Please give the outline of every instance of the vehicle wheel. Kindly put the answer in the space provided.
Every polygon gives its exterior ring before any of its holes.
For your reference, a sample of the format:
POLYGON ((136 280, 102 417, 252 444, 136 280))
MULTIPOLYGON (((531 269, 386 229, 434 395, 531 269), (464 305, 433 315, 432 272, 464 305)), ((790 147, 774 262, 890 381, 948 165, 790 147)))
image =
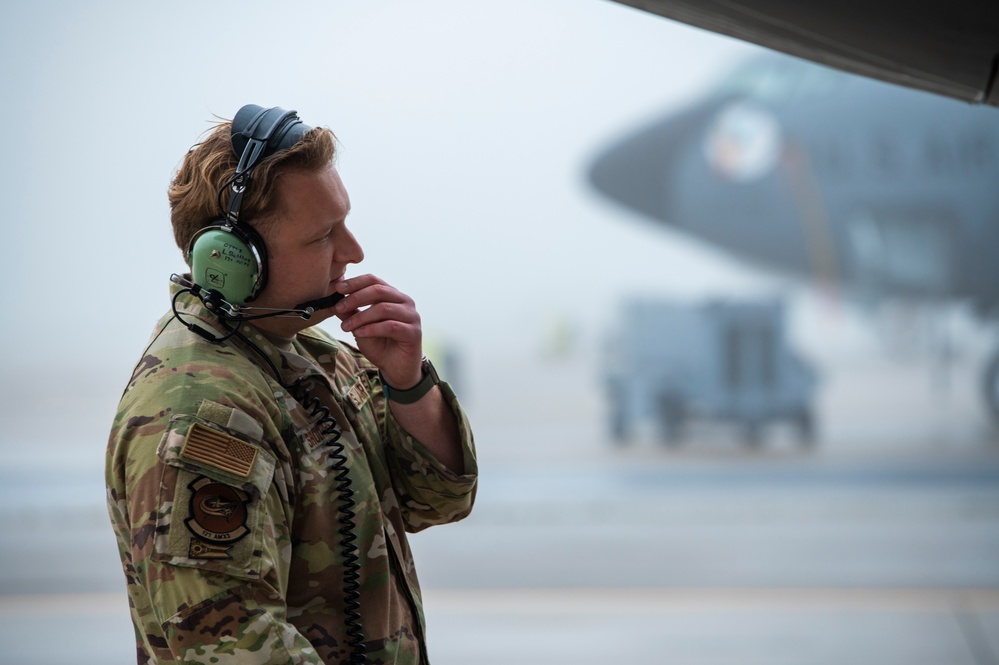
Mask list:
POLYGON ((659 417, 662 437, 663 441, 670 444, 675 444, 679 443, 683 436, 683 432, 686 419, 686 414, 683 404, 679 399, 669 396, 664 396, 660 401, 659 417))
POLYGON ((622 446, 628 443, 630 436, 627 422, 622 407, 615 403, 612 407, 610 421, 610 434, 615 445, 622 446))
POLYGON ((983 386, 986 403, 995 422, 999 424, 999 354, 995 354, 989 362, 985 370, 983 386))
POLYGON ((749 420, 744 423, 743 428, 743 438, 744 442, 747 446, 755 448, 760 446, 762 443, 762 426, 760 422, 755 420, 749 420))
POLYGON ((803 409, 794 419, 794 423, 798 431, 799 443, 804 446, 812 446, 815 442, 815 428, 814 415, 810 409, 803 409))

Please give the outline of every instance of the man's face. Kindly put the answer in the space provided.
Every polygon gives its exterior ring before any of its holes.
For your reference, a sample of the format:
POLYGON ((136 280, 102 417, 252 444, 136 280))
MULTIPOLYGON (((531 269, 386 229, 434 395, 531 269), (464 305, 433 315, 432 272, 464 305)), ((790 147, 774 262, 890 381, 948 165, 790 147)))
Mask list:
MULTIPOLYGON (((275 219, 260 231, 266 244, 268 256, 268 283, 251 306, 281 308, 291 308, 297 304, 330 295, 335 291, 335 283, 343 277, 348 264, 361 262, 364 255, 360 246, 345 224, 350 208, 349 198, 337 171, 332 166, 317 172, 292 172, 284 174, 278 179, 279 211, 275 219)), ((282 336, 289 336, 332 315, 332 309, 318 310, 308 322, 296 317, 278 317, 262 319, 253 323, 265 331, 282 336)))

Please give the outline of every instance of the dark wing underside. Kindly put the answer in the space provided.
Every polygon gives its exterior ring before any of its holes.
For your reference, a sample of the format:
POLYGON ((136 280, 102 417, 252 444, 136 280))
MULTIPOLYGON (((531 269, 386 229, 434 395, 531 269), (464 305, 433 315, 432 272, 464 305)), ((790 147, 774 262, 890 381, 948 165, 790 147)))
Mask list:
POLYGON ((928 3, 909 0, 821 0, 815 3, 798 0, 615 0, 620 3, 705 29, 857 74, 974 103, 999 106, 999 86, 995 85, 999 58, 999 0, 934 0, 928 3))

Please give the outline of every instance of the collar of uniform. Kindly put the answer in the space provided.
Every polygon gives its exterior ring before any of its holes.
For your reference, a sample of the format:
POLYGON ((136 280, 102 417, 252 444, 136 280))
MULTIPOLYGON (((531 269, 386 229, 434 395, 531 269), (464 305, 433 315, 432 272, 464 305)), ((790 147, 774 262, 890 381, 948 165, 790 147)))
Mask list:
MULTIPOLYGON (((310 358, 299 351, 296 336, 286 348, 279 348, 271 338, 250 323, 241 330, 245 338, 267 356, 282 373, 282 381, 287 384, 314 376, 325 381, 327 377, 320 367, 310 358)), ((245 347, 245 342, 233 339, 240 348, 245 347)), ((254 354, 253 350, 247 349, 243 352, 248 355, 254 354)), ((254 361, 260 361, 257 356, 254 361)))

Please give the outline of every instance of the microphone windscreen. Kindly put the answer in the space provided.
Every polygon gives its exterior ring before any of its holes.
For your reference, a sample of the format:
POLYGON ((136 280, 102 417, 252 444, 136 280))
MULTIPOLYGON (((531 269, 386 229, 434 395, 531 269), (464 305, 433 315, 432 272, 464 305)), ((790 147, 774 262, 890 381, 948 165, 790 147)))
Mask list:
POLYGON ((299 304, 294 307, 295 310, 303 310, 309 308, 316 310, 326 309, 332 307, 346 296, 337 292, 328 296, 299 304))

